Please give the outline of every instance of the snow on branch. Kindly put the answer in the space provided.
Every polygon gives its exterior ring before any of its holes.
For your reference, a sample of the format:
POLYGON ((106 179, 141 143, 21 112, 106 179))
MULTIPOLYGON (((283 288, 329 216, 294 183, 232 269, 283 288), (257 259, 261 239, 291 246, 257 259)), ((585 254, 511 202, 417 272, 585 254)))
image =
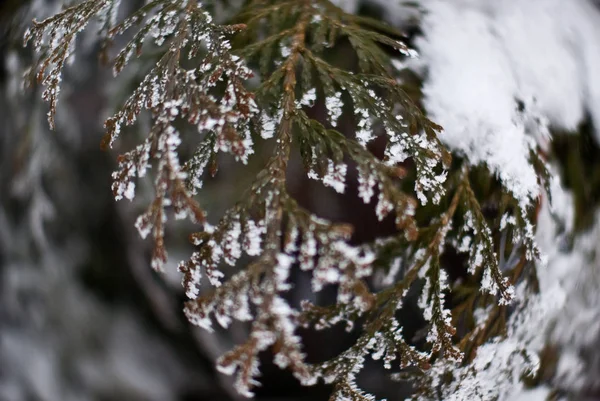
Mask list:
MULTIPOLYGON (((452 297, 457 296, 442 256, 449 248, 469 254, 464 270, 476 289, 473 297, 490 309, 505 311, 515 294, 510 280, 518 278, 522 265, 505 267, 496 237, 501 230, 513 240, 509 247, 528 261, 540 255, 535 245, 530 207, 540 193, 542 168, 533 164, 535 142, 521 132, 530 122, 518 115, 510 101, 497 105, 500 113, 490 122, 469 114, 472 100, 437 85, 437 75, 464 73, 458 68, 436 71, 449 52, 467 52, 451 40, 441 52, 433 35, 423 46, 428 57, 438 57, 425 90, 428 117, 397 77, 397 61, 415 58, 418 54, 401 40, 402 34, 381 22, 348 12, 353 5, 325 0, 248 0, 235 13, 231 25, 218 25, 197 0, 152 0, 121 22, 116 21, 118 0, 82 1, 45 21, 35 22, 24 39, 33 41, 40 58, 31 69, 46 88, 44 98, 50 102, 49 124, 53 127, 62 71, 73 54, 77 34, 96 17, 101 23, 100 35, 108 49, 116 36, 133 31, 112 62, 116 75, 150 48, 153 64, 112 117, 106 119, 104 146, 110 149, 126 126, 135 124, 143 111, 151 117, 151 127, 137 147, 118 157, 112 190, 116 199, 134 199, 137 180, 151 174, 156 195, 135 224, 141 236, 154 238, 151 266, 161 272, 167 260, 164 229, 169 216, 194 222, 199 230, 190 237, 197 250, 178 267, 188 300, 184 310, 191 323, 212 331, 214 321, 226 329, 235 321, 251 324, 249 338, 220 358, 217 365, 224 374, 236 374, 236 388, 242 395, 252 396, 260 374, 259 353, 271 351, 275 365, 290 370, 304 386, 321 380, 334 384, 334 400, 372 400, 376 398, 357 387, 356 379, 369 355, 387 368, 411 366, 423 372, 442 363, 471 360, 469 350, 458 335, 452 297), (393 215, 397 231, 393 237, 359 245, 350 242, 355 227, 322 219, 300 206, 287 190, 287 166, 294 151, 300 152, 307 176, 340 193, 347 192, 350 167, 358 170, 358 197, 372 206, 379 221, 393 215), (206 171, 216 175, 218 152, 226 152, 245 165, 254 152, 254 141, 272 141, 272 154, 237 203, 210 225, 200 204, 206 171), (361 331, 356 343, 338 356, 318 364, 308 364, 297 327, 324 329, 342 322, 361 331), (334 285, 338 294, 334 305, 314 305, 305 301, 299 310, 286 302, 285 293, 292 291, 291 272, 297 268, 310 274, 313 293, 334 285), (406 337, 397 313, 411 288, 420 290, 427 342, 421 349, 406 337), (376 268, 391 266, 390 254, 403 253, 406 270, 378 292, 370 280, 376 268), (481 191, 471 166, 484 161, 505 185, 489 196, 481 191), (355 65, 332 61, 327 52, 342 45, 355 65), (450 103, 467 114, 468 126, 445 113, 450 103), (490 216, 484 208, 500 196, 502 216, 490 216), (381 159, 370 152, 369 144, 379 139, 386 145, 381 159), (182 147, 191 158, 181 161, 182 147), (189 132, 198 138, 188 142, 189 132)), ((477 46, 488 49, 493 39, 481 34, 477 46)), ((462 308, 472 316, 475 308, 462 308)), ((484 181, 494 181, 486 171, 484 181)), ((431 29, 446 29, 442 23, 431 29)), ((484 74, 501 74, 493 69, 484 74)), ((500 85, 502 76, 491 84, 500 85)))

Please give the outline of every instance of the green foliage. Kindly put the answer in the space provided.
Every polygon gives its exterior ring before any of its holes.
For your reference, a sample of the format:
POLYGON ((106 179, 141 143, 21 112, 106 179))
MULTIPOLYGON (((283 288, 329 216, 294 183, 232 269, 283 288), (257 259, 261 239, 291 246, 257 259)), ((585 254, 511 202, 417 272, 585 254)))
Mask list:
POLYGON ((167 259, 163 229, 169 215, 192 220, 200 229, 191 238, 198 251, 178 266, 189 298, 184 310, 191 322, 211 330, 213 317, 225 328, 234 320, 252 321, 248 340, 220 358, 219 367, 224 373, 237 373, 237 390, 249 396, 259 374, 258 354, 270 348, 277 366, 290 369, 303 384, 310 385, 321 379, 336 386, 334 399, 373 400, 354 383, 366 357, 383 358, 385 368, 412 366, 424 371, 436 360, 469 361, 472 349, 502 330, 481 331, 473 326, 469 335, 457 336, 449 305, 455 296, 455 315, 472 315, 476 306, 490 307, 504 314, 514 292, 506 273, 519 279, 519 269, 537 256, 530 214, 485 171, 483 180, 476 180, 465 159, 451 160, 450 153, 437 138, 443 128, 430 121, 402 88, 394 60, 417 55, 400 40, 400 33, 376 20, 347 13, 328 0, 248 0, 236 13, 231 25, 214 24, 211 16, 194 0, 153 0, 118 25, 112 18, 119 2, 90 0, 74 6, 42 22, 35 22, 25 40, 32 39, 41 57, 32 70, 47 88, 43 97, 50 102, 49 124, 53 127, 61 72, 71 54, 76 34, 99 15, 105 52, 115 36, 135 27, 139 28, 113 61, 116 75, 152 45, 161 56, 120 109, 106 121, 105 145, 112 146, 123 125, 133 125, 144 110, 152 116, 152 125, 144 142, 119 158, 113 190, 117 199, 134 196, 135 183, 154 164, 155 197, 136 224, 142 236, 154 237, 153 267, 160 271, 167 259), (348 165, 358 170, 358 195, 367 205, 373 201, 378 220, 394 214, 398 235, 357 246, 349 245, 353 227, 321 219, 299 205, 286 190, 287 170, 291 152, 299 151, 308 175, 339 192, 345 192, 348 165), (229 152, 245 164, 257 139, 274 141, 273 153, 242 198, 213 225, 207 222, 199 201, 206 168, 216 175, 218 152, 229 152), (360 336, 354 345, 335 358, 313 365, 307 363, 295 328, 299 325, 323 329, 344 321, 349 328, 361 321, 360 336), (290 307, 282 295, 291 289, 290 269, 310 270, 314 292, 332 284, 338 288, 337 303, 325 306, 304 302, 300 311, 290 307), (427 348, 418 349, 405 337, 397 314, 409 289, 414 286, 423 287, 420 300, 427 326, 427 348), (449 249, 466 254, 466 285, 453 288, 441 256, 449 249), (201 137, 197 148, 184 150, 193 157, 180 163, 181 124, 201 137), (374 268, 383 267, 391 273, 390 285, 376 292, 370 280, 374 268), (387 144, 382 160, 367 150, 367 143, 382 136, 387 144), (327 55, 334 49, 346 46, 352 53, 353 66, 327 55), (507 247, 520 255, 518 266, 504 266, 501 262, 507 247), (497 199, 497 215, 487 217, 481 200, 497 199), (492 183, 492 195, 476 193, 478 181, 492 183), (214 289, 199 291, 200 276, 206 275, 214 289), (253 260, 245 267, 238 262, 244 250, 253 260), (403 274, 394 275, 391 266, 402 263, 403 274), (254 87, 247 81, 256 73, 259 81, 254 87), (222 268, 226 264, 238 267, 230 274, 222 268), (337 129, 343 119, 346 133, 337 129), (503 235, 503 246, 494 238, 503 235))

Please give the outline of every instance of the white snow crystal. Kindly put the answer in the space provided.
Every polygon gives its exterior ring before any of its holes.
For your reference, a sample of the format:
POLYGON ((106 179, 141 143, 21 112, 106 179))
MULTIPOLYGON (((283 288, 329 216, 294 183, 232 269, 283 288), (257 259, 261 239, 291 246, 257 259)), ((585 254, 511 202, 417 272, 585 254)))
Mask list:
POLYGON ((342 113, 343 103, 341 99, 342 95, 342 92, 336 92, 333 96, 329 96, 326 98, 325 105, 328 112, 329 119, 332 126, 335 127, 337 126, 337 122, 342 113))

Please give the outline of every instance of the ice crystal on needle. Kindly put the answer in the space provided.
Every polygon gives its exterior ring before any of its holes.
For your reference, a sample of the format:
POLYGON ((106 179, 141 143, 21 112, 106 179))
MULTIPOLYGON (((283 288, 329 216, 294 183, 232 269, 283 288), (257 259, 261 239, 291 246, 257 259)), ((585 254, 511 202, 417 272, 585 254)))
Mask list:
MULTIPOLYGON (((76 34, 94 18, 100 19, 105 47, 127 30, 135 31, 112 62, 116 76, 150 47, 155 61, 125 101, 105 123, 104 147, 111 148, 127 126, 135 124, 142 112, 150 117, 151 125, 142 142, 119 157, 112 187, 115 199, 134 199, 137 180, 151 174, 155 196, 136 223, 140 236, 154 238, 151 266, 160 272, 166 263, 165 228, 170 216, 198 224, 198 232, 190 236, 196 251, 178 266, 186 296, 185 313, 191 323, 212 331, 214 322, 226 329, 236 320, 250 325, 248 339, 220 357, 217 366, 222 373, 236 375, 236 388, 242 395, 251 396, 260 376, 259 354, 271 350, 275 365, 290 370, 304 386, 320 380, 334 384, 334 399, 361 401, 376 399, 359 388, 355 380, 367 357, 382 361, 385 367, 428 369, 431 361, 462 359, 464 348, 457 340, 450 299, 454 290, 441 255, 450 247, 469 254, 467 269, 485 295, 486 306, 504 307, 514 296, 507 270, 499 261, 494 222, 484 213, 467 161, 454 162, 441 140, 443 129, 423 114, 396 76, 398 63, 417 54, 398 39, 402 35, 379 21, 347 12, 354 6, 326 0, 274 1, 250 0, 234 12, 237 25, 218 25, 200 3, 193 0, 153 0, 119 23, 116 18, 119 1, 86 1, 79 3, 42 22, 35 22, 25 39, 32 39, 41 55, 33 70, 46 88, 52 126, 62 69, 73 52, 76 34), (287 168, 292 152, 298 150, 308 176, 339 193, 348 192, 356 169, 357 196, 372 207, 377 219, 393 218, 397 232, 390 238, 363 244, 350 243, 354 227, 322 219, 300 206, 287 190, 287 168), (258 140, 272 141, 270 157, 236 204, 209 224, 199 203, 206 171, 216 175, 219 151, 228 153, 241 163, 247 163, 258 140), (360 336, 354 346, 328 361, 307 364, 297 326, 325 329, 341 322, 352 330, 359 321, 360 336), (409 289, 420 287, 427 345, 420 350, 404 337, 403 323, 396 315, 409 289), (308 272, 314 293, 333 286, 337 291, 336 303, 324 306, 303 302, 299 310, 288 303, 285 293, 294 290, 293 269, 308 272), (357 62, 346 69, 328 59, 325 52, 343 42, 357 62), (390 269, 383 289, 374 292, 370 277, 381 264, 390 269), (379 137, 386 148, 379 159, 368 148, 379 137), (431 218, 422 218, 423 207, 436 211, 431 218), (339 131, 337 127, 352 130, 353 136, 339 131)), ((531 227, 519 192, 513 190, 501 228, 532 257, 536 256, 531 227)))

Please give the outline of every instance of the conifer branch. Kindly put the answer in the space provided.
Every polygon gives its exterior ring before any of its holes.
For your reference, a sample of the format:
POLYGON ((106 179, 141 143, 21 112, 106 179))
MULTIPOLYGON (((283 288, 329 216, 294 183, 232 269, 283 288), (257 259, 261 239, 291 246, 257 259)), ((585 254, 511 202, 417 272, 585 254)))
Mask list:
MULTIPOLYGON (((137 181, 153 170, 155 197, 135 224, 143 238, 151 234, 154 240, 152 267, 161 272, 166 262, 165 227, 168 216, 187 218, 200 228, 190 239, 197 250, 178 266, 187 297, 185 313, 191 323, 212 331, 213 320, 226 329, 235 320, 250 324, 249 338, 217 360, 219 371, 236 375, 236 389, 247 397, 258 384, 260 352, 271 351, 276 365, 291 370, 304 386, 321 379, 335 385, 332 400, 374 400, 354 382, 367 356, 383 360, 385 368, 414 366, 423 372, 439 361, 469 361, 476 347, 500 330, 514 291, 499 259, 494 235, 510 230, 516 254, 523 243, 525 259, 539 257, 527 208, 506 194, 500 225, 485 216, 466 161, 455 161, 438 137, 443 128, 429 120, 394 77, 390 50, 402 57, 415 57, 417 53, 400 41, 401 33, 377 21, 347 13, 328 0, 247 0, 229 25, 219 25, 195 0, 152 0, 118 24, 114 18, 118 0, 85 1, 41 22, 35 22, 24 40, 32 40, 41 58, 31 69, 46 88, 43 97, 50 103, 49 122, 53 129, 61 74, 72 52, 77 33, 95 18, 100 18, 104 56, 116 36, 138 27, 113 61, 115 76, 152 45, 158 54, 157 60, 121 107, 105 123, 104 147, 112 147, 124 126, 133 125, 144 111, 150 116, 151 127, 142 143, 118 158, 112 189, 116 199, 133 199, 137 181), (299 205, 286 190, 289 159, 297 148, 304 163, 307 176, 340 193, 345 192, 349 163, 358 170, 358 195, 367 205, 374 199, 375 214, 380 221, 393 213, 398 233, 391 238, 358 245, 348 243, 354 227, 321 219, 299 205), (275 142, 271 155, 240 200, 212 225, 198 200, 207 169, 213 177, 218 171, 217 155, 224 151, 246 164, 258 137, 275 142), (334 358, 312 365, 307 363, 296 328, 300 325, 321 330, 343 322, 350 331, 362 320, 357 343, 334 358), (494 319, 460 339, 446 301, 464 291, 467 301, 454 313, 473 312, 478 289, 488 292, 481 303, 497 297, 494 319), (293 287, 288 278, 294 267, 311 274, 314 293, 333 285, 337 290, 336 304, 325 306, 303 302, 300 312, 289 305, 282 295, 293 287), (405 336, 397 314, 409 289, 422 285, 420 301, 428 331, 426 348, 418 349, 405 336), (448 246, 469 254, 468 270, 479 283, 473 292, 451 288, 442 256, 448 246), (376 265, 390 265, 390 251, 402 254, 406 270, 381 291, 374 291, 370 278, 376 265), (349 67, 330 60, 326 52, 340 43, 346 43, 358 65, 349 67), (181 162, 181 146, 188 146, 181 127, 199 134, 199 145, 185 153, 193 155, 181 162), (384 137, 386 146, 382 160, 375 157, 366 146, 377 137, 384 137), (345 135, 336 129, 342 117, 355 135, 345 135), (253 260, 246 266, 238 266, 244 252, 253 260), (325 119, 311 112, 312 107, 324 108, 325 119), (257 73, 258 84, 251 90, 247 81, 257 73), (199 288, 204 275, 210 287, 199 288), (229 273, 225 265, 240 267, 229 273), (429 217, 420 214, 427 207, 429 217)), ((539 174, 544 177, 544 163, 538 163, 539 174)), ((517 277, 521 264, 511 272, 517 277)))

